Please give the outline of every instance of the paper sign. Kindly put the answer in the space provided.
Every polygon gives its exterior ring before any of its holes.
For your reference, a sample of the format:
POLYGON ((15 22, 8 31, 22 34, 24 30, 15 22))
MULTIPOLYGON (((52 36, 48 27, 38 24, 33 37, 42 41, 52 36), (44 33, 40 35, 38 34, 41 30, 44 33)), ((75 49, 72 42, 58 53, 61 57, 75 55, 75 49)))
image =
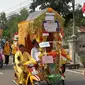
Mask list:
POLYGON ((54 20, 54 16, 47 16, 46 15, 45 20, 54 20))
POLYGON ((42 63, 46 64, 47 63, 53 63, 53 57, 51 56, 43 56, 42 59, 42 63))
POLYGON ((55 13, 51 13, 47 12, 46 15, 47 16, 55 16, 55 13))
POLYGON ((50 46, 49 42, 43 42, 39 43, 39 46, 42 48, 46 47, 50 47, 50 46))
POLYGON ((59 25, 57 21, 44 21, 44 28, 46 32, 55 32, 59 31, 59 25))
POLYGON ((53 20, 54 22, 54 17, 55 13, 46 13, 45 21, 46 20, 53 20))

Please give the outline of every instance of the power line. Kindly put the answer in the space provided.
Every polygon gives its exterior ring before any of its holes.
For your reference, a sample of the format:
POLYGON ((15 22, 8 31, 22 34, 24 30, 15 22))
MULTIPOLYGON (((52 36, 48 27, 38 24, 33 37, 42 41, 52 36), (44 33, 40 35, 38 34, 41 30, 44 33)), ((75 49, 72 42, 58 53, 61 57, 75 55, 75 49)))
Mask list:
POLYGON ((18 14, 20 12, 21 9, 26 8, 26 9, 30 10, 29 7, 31 5, 31 3, 28 4, 27 2, 31 1, 31 0, 26 0, 26 1, 20 3, 8 9, 5 9, 7 11, 8 10, 8 11, 16 7, 19 7, 19 8, 16 9, 7 13, 6 13, 6 15, 8 19, 11 15, 13 15, 13 14, 18 14), (20 5, 24 5, 21 7, 20 5), (25 3, 28 5, 25 5, 25 3), (19 6, 20 6, 20 7, 19 6))
POLYGON ((8 13, 6 14, 8 14, 15 11, 19 10, 28 6, 30 6, 30 4, 28 4, 20 8, 18 8, 8 13))
POLYGON ((30 1, 28 0, 25 1, 20 3, 10 8, 4 10, 6 10, 6 11, 14 8, 21 5, 22 4, 24 4, 30 1))
POLYGON ((20 9, 27 8, 25 9, 29 9, 30 4, 27 5, 22 7, 12 11, 8 13, 7 14, 7 18, 11 16, 13 14, 19 13, 20 9))
POLYGON ((19 7, 19 8, 15 9, 16 10, 10 11, 10 12, 6 13, 7 17, 9 17, 11 15, 16 13, 19 13, 20 10, 23 8, 26 8, 29 9, 29 7, 31 5, 31 3, 28 4, 27 2, 31 1, 31 0, 27 0, 16 5, 16 6, 14 6, 8 9, 6 9, 6 12, 8 10, 8 11, 16 7, 19 7), (24 5, 22 7, 20 5, 24 5), (24 4, 26 3, 27 5, 24 4), (19 6, 20 6, 20 7, 19 6))

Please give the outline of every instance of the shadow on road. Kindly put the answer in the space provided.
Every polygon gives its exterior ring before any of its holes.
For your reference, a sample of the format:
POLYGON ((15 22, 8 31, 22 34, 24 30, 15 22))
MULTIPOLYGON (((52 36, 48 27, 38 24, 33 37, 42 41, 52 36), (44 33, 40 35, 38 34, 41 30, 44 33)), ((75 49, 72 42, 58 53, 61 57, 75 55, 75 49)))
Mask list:
POLYGON ((80 80, 78 81, 65 81, 65 85, 85 85, 85 80, 80 80))

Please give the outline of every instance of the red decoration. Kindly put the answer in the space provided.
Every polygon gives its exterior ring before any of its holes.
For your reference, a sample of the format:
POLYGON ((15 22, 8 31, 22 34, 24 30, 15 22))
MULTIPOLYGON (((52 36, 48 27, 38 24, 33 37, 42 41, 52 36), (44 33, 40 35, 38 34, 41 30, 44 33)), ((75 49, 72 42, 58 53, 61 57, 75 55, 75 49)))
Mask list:
POLYGON ((14 35, 16 35, 14 36, 18 35, 18 33, 17 31, 14 35))
POLYGON ((85 11, 85 2, 82 8, 82 12, 84 13, 85 11))

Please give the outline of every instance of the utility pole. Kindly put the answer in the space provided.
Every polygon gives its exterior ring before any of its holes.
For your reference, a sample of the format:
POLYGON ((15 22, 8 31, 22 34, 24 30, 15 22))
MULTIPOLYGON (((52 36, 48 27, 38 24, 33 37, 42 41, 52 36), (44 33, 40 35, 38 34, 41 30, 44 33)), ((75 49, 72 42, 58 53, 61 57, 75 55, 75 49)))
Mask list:
POLYGON ((73 35, 75 35, 75 0, 72 0, 72 4, 73 12, 73 35))
POLYGON ((73 12, 73 32, 72 36, 73 46, 72 45, 73 49, 72 48, 73 52, 72 54, 73 60, 74 65, 76 62, 76 54, 75 56, 76 52, 75 53, 76 49, 76 45, 75 47, 76 43, 75 45, 76 40, 75 29, 75 0, 72 0, 72 4, 73 12))
POLYGON ((73 64, 76 64, 76 43, 77 39, 76 41, 75 28, 75 0, 72 0, 72 4, 73 14, 73 27, 72 32, 73 30, 72 35, 69 39, 68 42, 69 42, 69 46, 70 52, 69 52, 72 59, 73 64))

